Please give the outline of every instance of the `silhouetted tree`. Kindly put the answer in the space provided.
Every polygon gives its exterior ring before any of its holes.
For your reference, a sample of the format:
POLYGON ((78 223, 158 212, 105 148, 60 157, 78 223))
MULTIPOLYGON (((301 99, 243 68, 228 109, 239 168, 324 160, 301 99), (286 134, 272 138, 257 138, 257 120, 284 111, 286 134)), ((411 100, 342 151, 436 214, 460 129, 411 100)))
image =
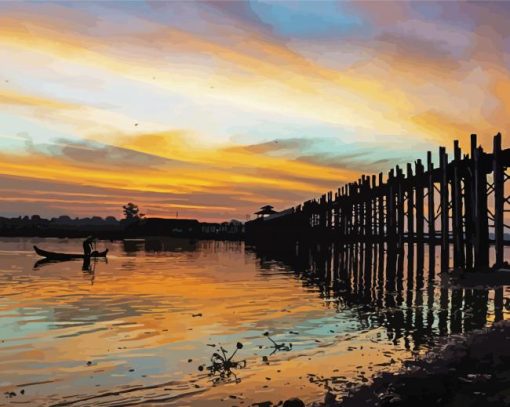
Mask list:
POLYGON ((140 213, 140 211, 139 207, 135 204, 130 202, 126 205, 123 206, 123 212, 126 219, 132 220, 136 219, 140 219, 145 215, 140 213))

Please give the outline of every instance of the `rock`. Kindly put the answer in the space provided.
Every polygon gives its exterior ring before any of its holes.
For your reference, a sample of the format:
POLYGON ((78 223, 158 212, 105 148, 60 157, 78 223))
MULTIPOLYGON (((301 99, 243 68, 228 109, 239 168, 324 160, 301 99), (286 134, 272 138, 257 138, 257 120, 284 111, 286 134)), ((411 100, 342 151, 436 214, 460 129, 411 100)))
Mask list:
POLYGON ((332 393, 328 391, 325 396, 325 400, 324 401, 325 407, 331 407, 336 405, 336 396, 332 393))
POLYGON ((287 400, 283 403, 283 407, 305 407, 305 405, 303 401, 298 398, 292 398, 287 400))

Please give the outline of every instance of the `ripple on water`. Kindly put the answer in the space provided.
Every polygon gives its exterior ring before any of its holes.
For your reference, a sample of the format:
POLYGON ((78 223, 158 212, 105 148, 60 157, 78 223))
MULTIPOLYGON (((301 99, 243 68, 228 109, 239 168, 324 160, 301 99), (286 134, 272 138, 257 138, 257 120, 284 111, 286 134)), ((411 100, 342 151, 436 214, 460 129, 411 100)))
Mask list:
MULTIPOLYGON (((95 262, 93 273, 83 273, 81 262, 52 263, 33 269, 36 259, 27 241, 2 239, 0 245, 0 391, 17 391, 16 401, 37 404, 76 403, 80 405, 134 405, 142 400, 181 406, 183 397, 189 405, 224 405, 224 400, 249 403, 299 396, 308 401, 321 398, 326 388, 342 393, 348 387, 363 383, 378 371, 397 369, 401 361, 427 349, 441 335, 484 326, 497 316, 494 305, 494 290, 451 290, 440 286, 437 277, 427 269, 415 270, 402 261, 402 269, 393 270, 385 263, 351 269, 334 271, 343 276, 336 284, 330 277, 337 261, 314 248, 303 254, 289 255, 246 250, 243 244, 202 242, 195 245, 179 245, 179 251, 172 252, 170 242, 164 245, 168 251, 145 252, 141 243, 133 249, 120 243, 105 243, 110 249, 108 262, 95 262), (246 368, 232 368, 236 376, 226 375, 220 379, 199 367, 209 366, 223 346, 230 356, 238 341, 243 344, 233 360, 246 361, 246 368), (378 281, 378 273, 387 276, 393 272, 402 279, 378 281), (24 395, 18 394, 21 387, 27 387, 24 395)), ((70 252, 80 250, 81 241, 46 239, 36 243, 44 248, 70 252)))

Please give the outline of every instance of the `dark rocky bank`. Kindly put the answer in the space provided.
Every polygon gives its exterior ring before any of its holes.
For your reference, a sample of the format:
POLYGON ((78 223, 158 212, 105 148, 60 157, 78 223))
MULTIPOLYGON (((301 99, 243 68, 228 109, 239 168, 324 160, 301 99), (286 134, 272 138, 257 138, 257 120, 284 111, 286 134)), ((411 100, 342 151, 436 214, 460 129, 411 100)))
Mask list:
POLYGON ((370 406, 387 407, 415 407, 428 406, 467 407, 497 407, 510 405, 510 321, 500 321, 490 328, 473 332, 465 336, 453 336, 426 354, 423 358, 406 363, 399 373, 385 373, 375 378, 373 383, 358 388, 340 401, 327 400, 322 406, 349 407, 370 406))

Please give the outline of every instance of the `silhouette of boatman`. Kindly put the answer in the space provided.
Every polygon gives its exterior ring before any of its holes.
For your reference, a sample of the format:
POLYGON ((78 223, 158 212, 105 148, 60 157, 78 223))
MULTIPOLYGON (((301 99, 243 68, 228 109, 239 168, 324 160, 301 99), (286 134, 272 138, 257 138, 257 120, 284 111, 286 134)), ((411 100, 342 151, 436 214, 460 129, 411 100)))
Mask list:
POLYGON ((95 244, 96 240, 97 239, 93 236, 89 236, 84 240, 83 244, 84 256, 86 257, 90 257, 92 252, 93 244, 95 244))

